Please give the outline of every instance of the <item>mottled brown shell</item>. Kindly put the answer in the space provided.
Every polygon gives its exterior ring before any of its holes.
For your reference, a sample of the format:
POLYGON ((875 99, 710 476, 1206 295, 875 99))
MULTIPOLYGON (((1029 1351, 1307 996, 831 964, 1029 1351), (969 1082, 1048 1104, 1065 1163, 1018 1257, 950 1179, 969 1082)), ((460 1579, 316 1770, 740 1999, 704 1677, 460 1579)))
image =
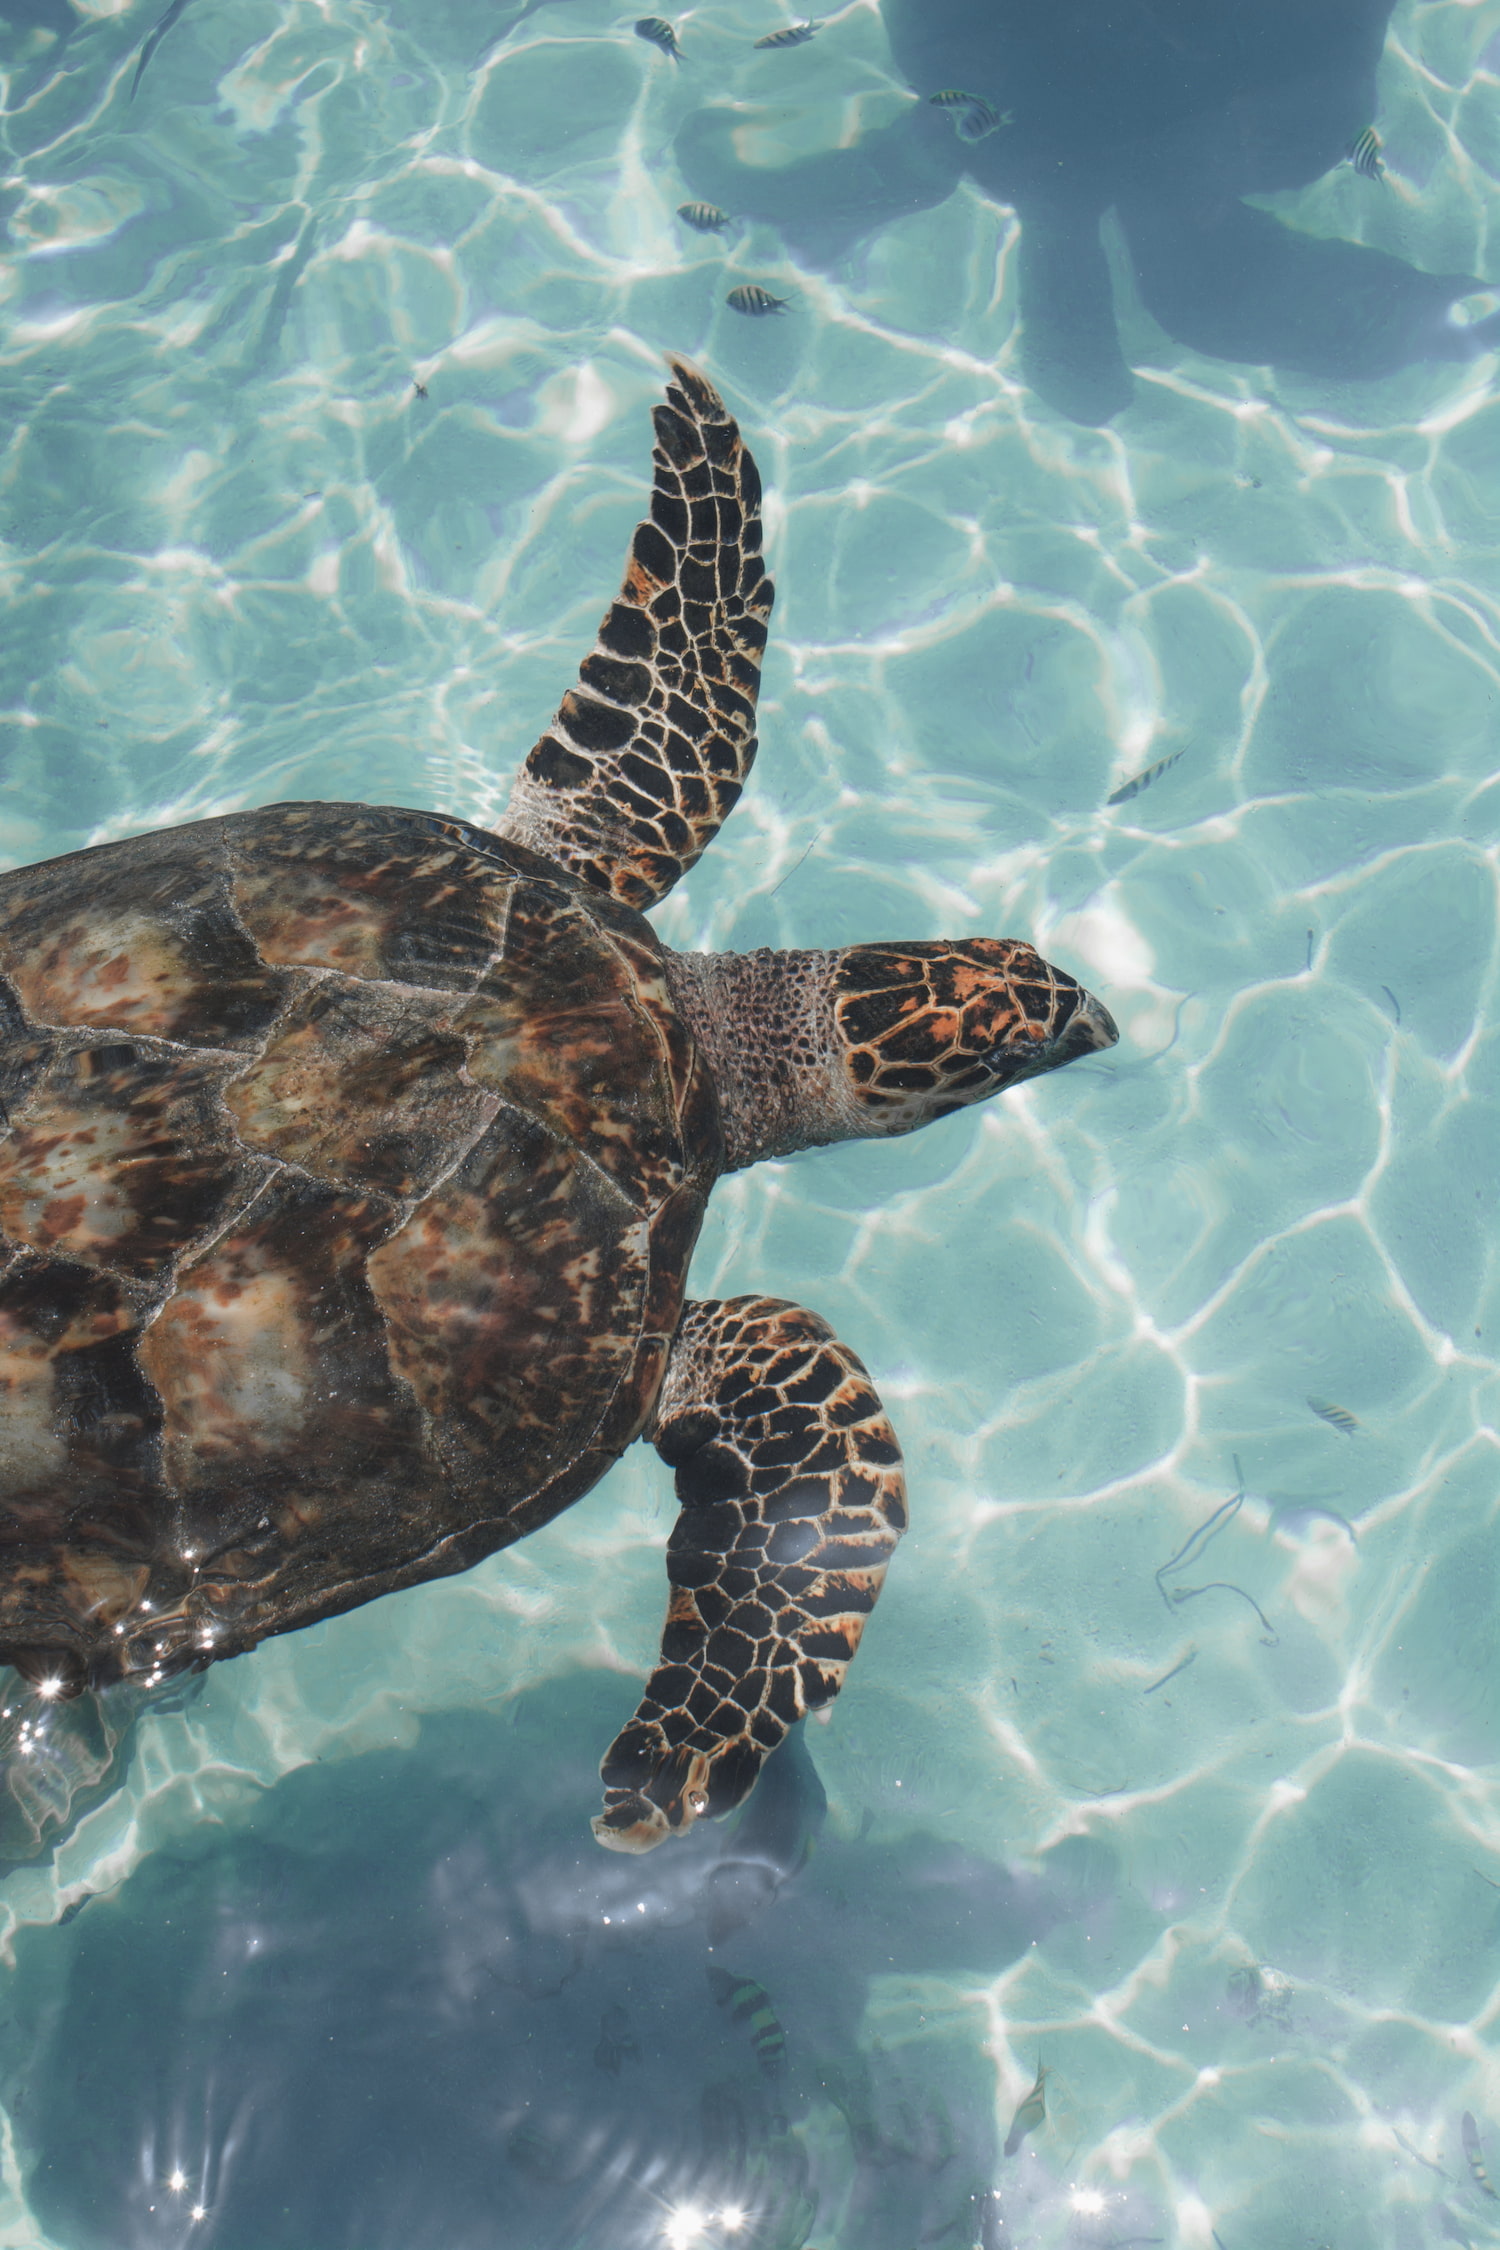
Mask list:
POLYGON ((643 919, 523 848, 441 816, 352 805, 288 805, 143 837, 0 876, 0 1533, 0 1659, 61 1687, 181 1669, 474 1562, 548 1520, 586 1490, 642 1429, 658 1393, 705 1198, 723 1162, 715 1094, 666 991, 659 944, 643 919))

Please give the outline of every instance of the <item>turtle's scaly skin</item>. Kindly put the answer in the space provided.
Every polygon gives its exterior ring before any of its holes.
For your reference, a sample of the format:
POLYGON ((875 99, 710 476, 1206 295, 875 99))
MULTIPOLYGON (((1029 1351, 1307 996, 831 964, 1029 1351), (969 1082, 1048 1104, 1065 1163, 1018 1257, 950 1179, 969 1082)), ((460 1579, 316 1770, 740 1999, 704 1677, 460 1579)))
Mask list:
POLYGON ((0 877, 0 1004, 8 1011, 0 1101, 0 1658, 71 1693, 86 1682, 170 1672, 472 1563, 546 1521, 586 1490, 642 1429, 661 1385, 705 1196, 723 1162, 715 1095, 667 993, 657 938, 639 916, 515 845, 439 816, 352 805, 276 807, 124 842, 0 877))

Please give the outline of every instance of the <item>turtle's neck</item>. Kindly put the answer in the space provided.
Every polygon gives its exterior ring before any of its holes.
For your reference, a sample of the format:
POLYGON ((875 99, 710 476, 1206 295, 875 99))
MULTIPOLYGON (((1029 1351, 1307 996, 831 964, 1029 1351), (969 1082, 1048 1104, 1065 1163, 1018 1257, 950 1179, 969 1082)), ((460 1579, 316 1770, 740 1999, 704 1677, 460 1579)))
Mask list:
POLYGON ((673 999, 710 1069, 718 1093, 728 1170, 737 1170, 759 1160, 854 1137, 868 1130, 842 1080, 829 998, 832 975, 841 955, 834 950, 760 950, 747 954, 665 954, 666 975, 673 999))

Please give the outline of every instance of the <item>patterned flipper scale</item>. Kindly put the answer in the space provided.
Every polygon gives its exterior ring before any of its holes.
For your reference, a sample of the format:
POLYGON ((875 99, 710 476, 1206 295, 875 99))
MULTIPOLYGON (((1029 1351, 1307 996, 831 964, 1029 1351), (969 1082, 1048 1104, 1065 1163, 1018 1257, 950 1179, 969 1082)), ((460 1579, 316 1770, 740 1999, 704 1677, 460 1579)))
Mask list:
POLYGON ((646 1851, 700 1817, 728 1812, 747 1796, 762 1763, 794 1722, 837 1695, 907 1519, 899 1444, 864 1367, 817 1315, 782 1300, 748 1296, 685 1306, 657 1413, 653 1442, 675 1472, 681 1514, 668 1546, 670 1599, 660 1658, 637 1711, 602 1761, 606 1809, 592 1824, 600 1842, 619 1851, 646 1851))
POLYGON ((753 720, 774 589, 761 564, 760 485, 755 464, 717 393, 696 370, 676 358, 665 404, 655 409, 654 484, 650 515, 636 530, 623 586, 550 729, 528 754, 512 793, 500 832, 565 867, 592 887, 640 910, 658 901, 702 854, 737 801, 756 754, 753 720))

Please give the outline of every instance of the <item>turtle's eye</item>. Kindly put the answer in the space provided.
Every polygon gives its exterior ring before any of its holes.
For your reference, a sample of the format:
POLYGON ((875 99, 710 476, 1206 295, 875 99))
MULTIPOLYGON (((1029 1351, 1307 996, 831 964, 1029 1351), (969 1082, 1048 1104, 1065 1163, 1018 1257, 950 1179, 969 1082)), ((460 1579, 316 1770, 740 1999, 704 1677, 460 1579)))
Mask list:
POLYGON ((1056 972, 1051 985, 1021 984, 1012 986, 1010 993, 1019 1017, 1007 1027, 1003 1035, 981 1059, 989 1069, 1002 1075, 1024 1065, 1048 1049, 1060 1038, 1078 1008, 1081 990, 1056 972))
POLYGON ((1010 1029, 1000 1041, 979 1058, 985 1067, 997 1075, 1009 1074, 1042 1052, 1049 1044, 1049 1035, 1039 1024, 1021 1023, 1010 1029))

